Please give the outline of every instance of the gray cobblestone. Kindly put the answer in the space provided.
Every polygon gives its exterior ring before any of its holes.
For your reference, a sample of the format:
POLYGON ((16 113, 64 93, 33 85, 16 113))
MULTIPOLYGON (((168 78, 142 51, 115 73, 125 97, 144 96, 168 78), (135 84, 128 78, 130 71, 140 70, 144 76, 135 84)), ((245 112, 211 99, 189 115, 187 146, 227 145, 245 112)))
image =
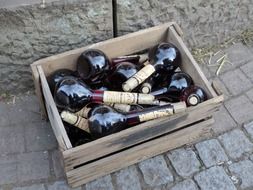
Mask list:
POLYGON ((12 190, 45 190, 45 188, 43 184, 39 184, 38 186, 37 184, 35 185, 28 186, 22 187, 17 187, 12 190))
POLYGON ((246 94, 253 103, 253 88, 247 92, 246 93, 246 94))
POLYGON ((248 160, 244 160, 237 163, 234 163, 231 165, 229 167, 230 172, 237 177, 240 178, 242 183, 241 183, 240 187, 243 189, 249 188, 253 188, 253 177, 252 173, 253 169, 253 164, 252 162, 248 160))
POLYGON ((50 172, 49 173, 49 168, 48 153, 46 152, 33 152, 31 153, 19 154, 18 157, 18 166, 17 170, 18 176, 18 181, 22 182, 30 180, 34 180, 45 179, 49 178, 50 172))
POLYGON ((228 160, 228 158, 223 149, 219 143, 218 140, 214 139, 209 140, 205 141, 204 141, 197 144, 195 146, 198 152, 201 159, 207 168, 218 164, 221 162, 229 161, 228 160))
POLYGON ((241 93, 246 90, 247 90, 252 87, 252 83, 251 82, 240 69, 235 69, 237 70, 234 70, 227 72, 220 77, 222 81, 228 89, 232 94, 233 95, 237 95, 241 93))
POLYGON ((24 152, 25 150, 24 134, 24 130, 23 126, 18 126, 12 127, 8 126, 10 127, 4 127, 0 128, 0 150, 1 154, 20 153, 24 152))
POLYGON ((116 177, 117 190, 141 190, 141 186, 138 175, 137 170, 135 166, 130 166, 130 167, 123 169, 118 172, 115 173, 116 177))
POLYGON ((186 180, 185 180, 181 182, 178 183, 169 190, 198 190, 198 188, 194 182, 192 181, 194 180, 188 179, 186 180))
POLYGON ((82 190, 82 188, 80 187, 74 188, 70 188, 66 182, 64 181, 55 181, 57 182, 52 183, 54 184, 48 185, 48 190, 82 190))
POLYGON ((243 132, 237 129, 230 132, 224 134, 218 137, 219 139, 222 143, 230 157, 236 159, 240 157, 245 153, 250 151, 253 150, 253 145, 244 134, 243 132))
POLYGON ((202 190, 236 190, 236 188, 232 182, 229 177, 225 172, 223 168, 218 166, 214 166, 214 167, 208 169, 201 172, 194 176, 194 178, 198 184, 201 189, 202 190))
POLYGON ((177 149, 170 152, 167 155, 176 171, 180 176, 184 177, 188 177, 195 173, 199 171, 201 167, 201 165, 195 154, 191 149, 187 149, 181 148, 182 149, 177 149))
POLYGON ((225 102, 225 106, 228 110, 229 112, 238 124, 243 124, 241 123, 247 122, 252 119, 253 111, 253 105, 251 101, 245 96, 244 95, 228 100, 229 101, 225 102))
POLYGON ((114 190, 112 183, 112 180, 110 175, 106 175, 108 176, 101 177, 93 181, 86 184, 86 190, 114 190))
POLYGON ((173 176, 171 172, 167 166, 165 159, 161 155, 143 161, 139 163, 139 168, 140 168, 144 178, 145 182, 152 187, 157 186, 168 183, 173 182, 173 176))
POLYGON ((26 144, 27 151, 38 151, 49 150, 53 149, 57 147, 57 144, 56 139, 51 126, 49 122, 36 122, 34 123, 30 123, 26 124, 25 128, 25 132, 26 144))
POLYGON ((223 105, 220 108, 220 110, 214 113, 213 116, 215 120, 215 122, 212 126, 213 131, 217 134, 222 133, 236 127, 237 126, 235 122, 223 105))
POLYGON ((244 125, 244 127, 248 134, 250 135, 251 139, 253 139, 253 121, 251 121, 251 122, 244 125))
POLYGON ((252 162, 253 160, 253 154, 252 155, 251 154, 249 158, 252 162))
POLYGON ((60 178, 64 176, 63 158, 62 158, 60 154, 61 154, 60 151, 56 150, 55 149, 52 153, 53 168, 55 176, 57 177, 55 178, 60 178))
POLYGON ((1 128, 3 126, 9 126, 10 122, 8 112, 8 105, 2 102, 0 102, 0 124, 1 128))
POLYGON ((252 80, 253 80, 253 60, 248 63, 242 66, 241 68, 246 75, 252 80))
POLYGON ((0 185, 12 183, 17 183, 17 157, 14 155, 3 155, 5 156, 0 156, 0 185))

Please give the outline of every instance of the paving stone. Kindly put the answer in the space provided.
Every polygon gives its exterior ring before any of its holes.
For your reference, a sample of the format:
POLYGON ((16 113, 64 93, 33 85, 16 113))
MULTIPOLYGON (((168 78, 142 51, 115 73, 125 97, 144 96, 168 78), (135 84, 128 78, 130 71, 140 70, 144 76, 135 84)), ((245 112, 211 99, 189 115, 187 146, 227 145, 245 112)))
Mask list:
POLYGON ((212 73, 209 71, 207 65, 203 64, 199 64, 200 67, 204 74, 207 79, 209 79, 213 77, 212 73))
POLYGON ((251 101, 253 102, 253 88, 247 92, 246 93, 246 94, 251 101))
POLYGON ((231 158, 232 158, 236 159, 240 157, 245 153, 250 151, 253 150, 253 145, 241 130, 237 129, 232 131, 231 131, 222 135, 218 137, 219 139, 222 143, 225 149, 231 158))
POLYGON ((143 161, 138 164, 141 171, 143 175, 145 181, 148 185, 152 187, 157 186, 168 183, 173 182, 173 176, 171 172, 167 166, 166 162, 162 155, 161 155, 143 161))
POLYGON ((46 152, 34 152, 30 153, 20 154, 18 156, 18 165, 17 170, 18 176, 18 180, 21 182, 32 180, 45 179, 49 178, 50 173, 49 170, 49 166, 48 153, 46 152))
POLYGON ((171 188, 171 190, 198 190, 198 189, 197 185, 192 181, 194 180, 188 179, 186 180, 185 180, 176 184, 176 185, 171 188))
POLYGON ((178 174, 179 175, 183 177, 188 177, 195 173, 199 171, 201 167, 201 165, 195 154, 192 149, 188 149, 180 148, 182 149, 177 149, 170 152, 167 155, 176 171, 178 174))
POLYGON ((249 158, 252 162, 253 160, 253 153, 249 158))
POLYGON ((10 119, 10 123, 13 124, 28 123, 37 121, 41 121, 40 106, 37 97, 34 95, 28 95, 30 96, 25 96, 17 98, 16 102, 13 104, 9 104, 9 110, 8 114, 10 119), (26 119, 29 118, 29 120, 26 119))
POLYGON ((223 168, 219 166, 215 166, 211 168, 210 168, 199 173, 194 176, 195 181, 196 181, 201 189, 206 190, 236 190, 236 188, 232 182, 229 177, 225 172, 223 168))
POLYGON ((251 139, 253 139, 253 121, 250 122, 246 124, 244 124, 244 127, 248 134, 250 135, 251 139))
POLYGON ((229 101, 225 102, 225 106, 234 119, 238 124, 243 124, 241 123, 247 122, 251 120, 252 120, 253 112, 253 105, 251 101, 245 96, 244 95, 228 100, 229 101))
POLYGON ((86 190, 114 190, 112 183, 112 181, 110 180, 112 180, 110 175, 106 175, 108 176, 101 177, 93 181, 86 184, 86 190))
POLYGON ((0 102, 0 124, 1 128, 3 126, 9 126, 10 124, 9 116, 8 111, 8 105, 4 104, 6 103, 0 102))
POLYGON ((83 189, 81 187, 73 188, 69 187, 67 183, 64 181, 57 181, 51 185, 48 185, 48 190, 79 190, 83 189))
POLYGON ((222 81, 225 85, 229 91, 233 95, 237 95, 241 93, 246 90, 250 89, 252 87, 252 83, 251 82, 240 69, 236 69, 236 70, 229 71, 222 75, 220 77, 222 81))
POLYGON ((214 139, 210 139, 212 140, 207 140, 199 143, 195 145, 201 159, 207 168, 218 164, 221 162, 229 161, 228 160, 228 158, 223 149, 219 143, 218 140, 214 139))
POLYGON ((63 159, 60 154, 61 154, 59 150, 54 150, 52 153, 53 168, 55 176, 57 177, 55 178, 60 178, 64 176, 65 176, 64 171, 63 163, 63 159))
POLYGON ((36 184, 34 185, 22 187, 17 187, 12 190, 45 190, 45 188, 43 184, 36 184))
POLYGON ((51 126, 49 122, 41 121, 39 122, 27 123, 25 127, 25 131, 26 145, 27 151, 36 151, 51 150, 57 147, 57 142, 51 126))
POLYGON ((253 80, 253 60, 248 63, 242 66, 241 67, 241 68, 243 71, 247 76, 248 77, 252 80, 253 80))
POLYGON ((212 128, 215 133, 215 134, 219 134, 229 130, 235 128, 237 125, 224 106, 222 105, 218 111, 213 114, 213 116, 215 120, 214 125, 213 123, 212 128))
POLYGON ((253 177, 252 173, 253 169, 253 164, 252 162, 248 160, 243 160, 245 161, 239 161, 241 162, 231 164, 229 167, 230 172, 237 177, 240 178, 242 183, 241 183, 240 187, 243 189, 249 188, 253 188, 253 177))
POLYGON ((0 128, 0 153, 2 154, 21 153, 25 151, 24 131, 24 130, 23 126, 16 126, 14 127, 6 127, 0 128))
POLYGON ((130 166, 130 167, 123 169, 118 172, 115 173, 116 177, 116 181, 117 187, 118 190, 141 190, 141 185, 139 179, 137 170, 135 166, 130 166))
POLYGON ((8 184, 13 183, 17 183, 17 157, 14 155, 2 155, 4 156, 0 156, 0 185, 8 184))

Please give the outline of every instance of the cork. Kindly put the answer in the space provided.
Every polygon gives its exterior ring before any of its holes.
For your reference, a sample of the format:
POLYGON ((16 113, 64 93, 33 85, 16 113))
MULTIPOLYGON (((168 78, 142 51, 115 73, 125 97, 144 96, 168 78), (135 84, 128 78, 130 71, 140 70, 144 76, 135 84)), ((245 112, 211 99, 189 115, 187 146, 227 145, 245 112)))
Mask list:
POLYGON ((198 104, 199 103, 199 99, 196 95, 192 95, 188 97, 188 103, 192 106, 194 106, 198 104))
POLYGON ((151 92, 152 87, 150 83, 146 82, 144 83, 143 84, 141 88, 141 92, 145 94, 147 94, 151 92))
POLYGON ((175 103, 171 103, 172 106, 173 104, 174 113, 178 113, 183 112, 187 109, 185 108, 187 107, 185 102, 183 101, 181 102, 175 103))
POLYGON ((155 69, 153 65, 147 64, 149 65, 147 65, 140 70, 133 76, 125 82, 122 84, 122 88, 125 92, 129 92, 136 88, 138 86, 142 83, 150 76, 155 72, 155 69))
POLYGON ((63 111, 61 114, 61 116, 62 120, 66 122, 83 130, 87 132, 91 132, 89 130, 88 120, 77 115, 76 115, 73 113, 67 111, 63 111))

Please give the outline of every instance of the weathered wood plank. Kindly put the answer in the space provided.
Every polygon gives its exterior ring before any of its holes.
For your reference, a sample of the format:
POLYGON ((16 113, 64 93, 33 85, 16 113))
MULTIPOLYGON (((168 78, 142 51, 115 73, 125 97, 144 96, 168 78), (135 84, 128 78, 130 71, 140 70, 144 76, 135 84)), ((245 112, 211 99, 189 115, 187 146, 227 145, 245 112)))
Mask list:
POLYGON ((195 107, 187 108, 191 109, 185 113, 178 114, 173 116, 169 118, 165 118, 144 123, 125 130, 97 140, 87 144, 82 145, 63 152, 65 163, 66 172, 72 169, 76 166, 100 157, 125 148, 131 146, 162 134, 170 132, 183 127, 187 125, 208 117, 212 115, 213 112, 217 110, 221 102, 219 97, 215 98, 216 102, 212 100, 207 101, 195 107))
POLYGON ((144 143, 131 148, 124 151, 102 159, 97 161, 80 167, 71 171, 67 172, 67 176, 68 182, 71 186, 76 187, 95 179, 128 166, 149 158, 167 151, 178 147, 210 136, 210 126, 214 121, 212 118, 203 122, 175 132, 165 136, 144 143))
POLYGON ((40 78, 42 87, 42 91, 45 99, 45 103, 49 119, 55 135, 58 142, 59 146, 62 151, 72 148, 71 142, 70 141, 68 137, 57 109, 50 91, 47 81, 42 68, 41 66, 37 66, 38 71, 40 78))

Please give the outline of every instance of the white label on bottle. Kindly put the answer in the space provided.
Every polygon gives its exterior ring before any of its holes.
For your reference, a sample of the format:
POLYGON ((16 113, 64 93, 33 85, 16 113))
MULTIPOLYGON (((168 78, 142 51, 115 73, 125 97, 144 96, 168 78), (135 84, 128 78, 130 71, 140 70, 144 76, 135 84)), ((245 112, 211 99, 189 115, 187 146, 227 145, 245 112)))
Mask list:
POLYGON ((139 71, 133 76, 124 83, 123 83, 122 87, 124 91, 131 91, 135 88, 140 84, 144 82, 147 78, 155 72, 155 69, 153 65, 148 64, 139 71))
POLYGON ((79 116, 78 117, 78 121, 75 126, 87 132, 90 132, 89 127, 88 120, 79 116))
POLYGON ((152 104, 155 98, 153 95, 147 94, 130 93, 126 92, 122 92, 108 91, 104 91, 103 100, 103 102, 108 103, 128 104, 152 104))
POLYGON ((114 108, 119 111, 126 112, 130 111, 131 106, 127 104, 121 104, 109 103, 105 103, 108 105, 114 108))
POLYGON ((139 115, 139 118, 140 122, 146 121, 158 118, 169 116, 174 114, 173 108, 168 108, 166 109, 154 111, 147 113, 139 115))
POLYGON ((88 114, 91 109, 92 108, 85 107, 83 108, 79 111, 75 113, 75 114, 84 118, 88 118, 88 114))

